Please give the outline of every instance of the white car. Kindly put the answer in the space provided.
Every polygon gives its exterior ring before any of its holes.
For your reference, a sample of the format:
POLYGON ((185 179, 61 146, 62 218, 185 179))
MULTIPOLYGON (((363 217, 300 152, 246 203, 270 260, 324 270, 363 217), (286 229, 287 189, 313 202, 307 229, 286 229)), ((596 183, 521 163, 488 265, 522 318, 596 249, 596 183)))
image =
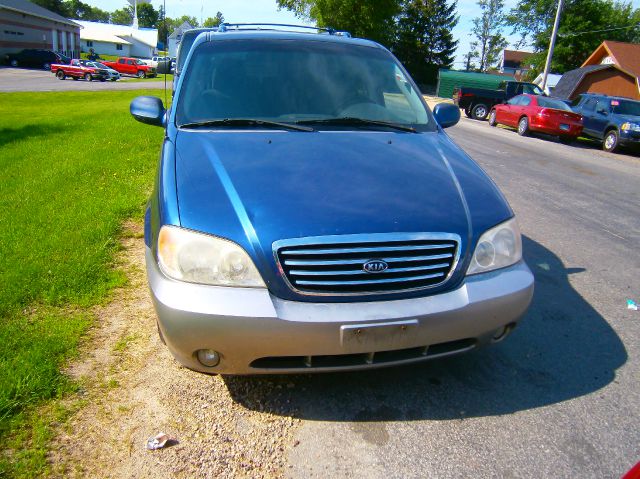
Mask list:
POLYGON ((108 79, 111 81, 116 81, 121 78, 120 77, 120 73, 113 69, 99 62, 96 61, 92 62, 86 62, 86 65, 89 66, 96 68, 102 69, 107 71, 109 76, 108 79))

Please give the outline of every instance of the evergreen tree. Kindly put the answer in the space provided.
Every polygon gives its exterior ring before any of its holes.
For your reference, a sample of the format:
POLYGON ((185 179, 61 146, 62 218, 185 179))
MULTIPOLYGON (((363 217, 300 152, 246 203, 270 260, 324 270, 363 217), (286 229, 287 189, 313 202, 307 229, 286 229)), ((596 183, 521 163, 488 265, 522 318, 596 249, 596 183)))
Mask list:
POLYGON ((402 6, 402 11, 397 20, 396 31, 396 40, 393 46, 393 51, 418 83, 435 84, 439 68, 448 68, 452 66, 458 41, 453 39, 452 30, 458 22, 458 17, 456 13, 456 0, 449 4, 446 0, 406 0, 402 6))

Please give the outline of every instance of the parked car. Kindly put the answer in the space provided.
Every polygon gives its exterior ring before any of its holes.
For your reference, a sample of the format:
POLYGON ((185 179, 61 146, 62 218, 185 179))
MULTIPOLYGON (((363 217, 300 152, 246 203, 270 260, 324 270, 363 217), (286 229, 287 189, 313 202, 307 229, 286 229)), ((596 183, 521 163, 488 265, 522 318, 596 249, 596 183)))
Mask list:
POLYGON ((489 125, 494 126, 500 124, 515 127, 519 135, 526 136, 533 132, 539 132, 557 136, 564 143, 571 143, 579 137, 583 128, 582 116, 572 111, 571 107, 559 100, 541 96, 524 94, 512 98, 505 104, 495 105, 489 115, 489 125))
POLYGON ((524 93, 528 94, 543 95, 542 90, 536 85, 531 83, 512 81, 503 81, 497 90, 476 88, 461 87, 454 89, 453 97, 454 103, 460 108, 464 110, 467 116, 478 120, 485 120, 494 105, 504 103, 513 97, 524 93))
POLYGON ((13 67, 30 67, 41 68, 49 71, 53 63, 69 65, 71 59, 59 53, 47 50, 37 49, 25 49, 15 53, 10 53, 5 55, 5 63, 13 67))
POLYGON ((131 113, 138 121, 166 128, 156 183, 144 216, 147 274, 161 337, 179 362, 201 372, 240 374, 312 372, 368 368, 415 362, 460 353, 504 339, 525 313, 533 296, 533 276, 522 258, 521 236, 513 212, 491 179, 442 130, 459 122, 460 110, 450 104, 439 104, 431 113, 411 76, 387 49, 374 42, 339 35, 247 30, 200 35, 194 43, 168 112, 159 97, 137 97, 131 104, 131 113))
POLYGON ((67 76, 76 80, 83 77, 86 81, 98 80, 105 81, 109 78, 108 72, 104 69, 101 69, 87 64, 84 60, 76 59, 72 59, 70 65, 60 64, 51 64, 51 72, 54 73, 59 80, 65 80, 67 76))
POLYGON ((579 96, 572 104, 574 110, 582 115, 584 119, 584 135, 602 141, 602 148, 606 151, 615 152, 621 147, 629 147, 636 150, 640 150, 640 102, 624 97, 619 97, 596 94, 586 93, 579 96))
POLYGON ((103 70, 107 72, 108 76, 108 80, 112 81, 116 81, 120 79, 120 73, 113 69, 97 61, 81 60, 81 63, 94 68, 103 70))
POLYGON ((121 57, 116 61, 102 61, 101 63, 115 70, 121 74, 136 76, 139 78, 152 77, 156 76, 156 70, 155 68, 145 64, 142 60, 134 58, 125 57, 121 57))

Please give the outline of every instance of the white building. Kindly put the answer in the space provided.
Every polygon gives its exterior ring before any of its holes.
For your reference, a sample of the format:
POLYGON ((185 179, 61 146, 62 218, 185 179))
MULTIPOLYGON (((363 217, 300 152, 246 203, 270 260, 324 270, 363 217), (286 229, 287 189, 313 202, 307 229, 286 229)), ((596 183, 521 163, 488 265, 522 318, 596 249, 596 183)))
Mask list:
POLYGON ((176 57, 177 53, 177 49, 182 37, 182 34, 186 31, 194 28, 191 24, 186 21, 181 25, 175 29, 168 38, 168 51, 170 57, 176 57))
POLYGON ((157 54, 158 29, 142 28, 137 29, 132 26, 118 25, 76 20, 74 21, 82 26, 80 33, 80 46, 82 52, 88 52, 91 47, 97 54, 108 55, 127 56, 147 58, 157 54))
MULTIPOLYGON (((562 76, 563 75, 549 73, 547 77, 547 81, 545 89, 544 89, 546 94, 551 95, 562 76)), ((542 87, 543 74, 541 73, 531 82, 541 87, 542 87)))

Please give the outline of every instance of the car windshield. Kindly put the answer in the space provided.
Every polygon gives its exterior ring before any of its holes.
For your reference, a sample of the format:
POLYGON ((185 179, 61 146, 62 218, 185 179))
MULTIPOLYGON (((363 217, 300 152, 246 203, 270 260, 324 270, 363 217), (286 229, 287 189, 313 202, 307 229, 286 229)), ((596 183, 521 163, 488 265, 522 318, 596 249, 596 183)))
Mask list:
POLYGON ((612 100, 613 112, 617 114, 629 115, 636 116, 640 116, 640 102, 633 101, 617 100, 612 100))
MULTIPOLYGON (((326 120, 348 119, 364 128, 366 124, 360 120, 383 122, 410 126, 422 131, 435 129, 434 124, 417 91, 393 57, 383 49, 329 41, 298 41, 267 39, 258 41, 248 40, 214 41, 200 44, 193 53, 181 87, 175 116, 179 125, 227 119, 255 119, 280 122, 314 122, 326 120)), ((344 128, 345 122, 322 122, 324 128, 340 123, 344 128)))
POLYGON ((144 62, 140 60, 137 60, 135 61, 137 65, 145 65, 145 63, 144 62))
POLYGON ((566 111, 573 111, 570 106, 563 102, 562 101, 544 97, 537 97, 537 101, 539 106, 545 108, 549 108, 561 110, 566 111))

